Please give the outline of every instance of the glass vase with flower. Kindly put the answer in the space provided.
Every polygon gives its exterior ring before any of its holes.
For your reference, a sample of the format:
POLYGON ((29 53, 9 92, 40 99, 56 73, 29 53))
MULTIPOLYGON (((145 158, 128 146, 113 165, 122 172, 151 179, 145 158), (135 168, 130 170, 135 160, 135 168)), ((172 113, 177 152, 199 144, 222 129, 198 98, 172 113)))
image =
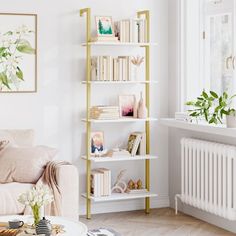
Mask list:
POLYGON ((34 219, 34 225, 36 226, 38 224, 42 217, 42 208, 46 205, 50 204, 54 199, 52 194, 48 186, 42 184, 38 184, 30 190, 20 195, 18 201, 23 204, 23 205, 28 206, 31 208, 34 219))
POLYGON ((132 57, 131 62, 133 65, 133 78, 131 78, 135 81, 139 81, 141 79, 140 77, 141 73, 140 69, 142 64, 144 61, 144 57, 138 56, 134 57, 132 57))

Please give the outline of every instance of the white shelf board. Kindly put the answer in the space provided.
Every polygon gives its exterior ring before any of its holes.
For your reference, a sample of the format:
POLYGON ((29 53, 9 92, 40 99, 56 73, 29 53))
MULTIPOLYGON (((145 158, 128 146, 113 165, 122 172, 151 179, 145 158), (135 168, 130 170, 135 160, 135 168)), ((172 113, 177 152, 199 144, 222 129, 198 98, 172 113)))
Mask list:
MULTIPOLYGON (((157 156, 147 155, 143 156, 139 155, 135 156, 124 156, 108 157, 90 157, 90 161, 97 163, 102 162, 109 162, 126 161, 130 161, 147 160, 151 160, 159 158, 157 156)), ((87 160, 87 158, 86 156, 82 156, 82 159, 87 160)))
MULTIPOLYGON (((117 193, 113 193, 109 196, 100 197, 96 197, 90 196, 90 199, 95 202, 99 202, 114 201, 126 200, 133 199, 137 199, 149 197, 157 197, 158 195, 154 193, 148 192, 141 192, 139 193, 123 193, 125 194, 117 193)), ((85 192, 81 195, 85 198, 87 197, 85 192)))
MULTIPOLYGON (((92 123, 119 123, 134 122, 140 122, 153 121, 157 121, 157 119, 155 118, 137 119, 139 118, 121 118, 117 119, 111 119, 105 120, 91 119, 87 120, 92 123)), ((87 122, 86 118, 82 119, 83 122, 87 122)))
POLYGON ((217 135, 229 137, 236 137, 236 129, 234 128, 227 128, 226 125, 211 125, 207 123, 192 123, 183 121, 179 121, 175 119, 167 118, 164 118, 160 119, 160 124, 170 127, 176 128, 193 131, 217 135))
MULTIPOLYGON (((139 80, 141 81, 90 81, 89 84, 97 84, 101 85, 106 84, 113 84, 111 85, 116 84, 158 84, 158 81, 145 81, 139 80)), ((87 84, 87 81, 82 81, 82 84, 87 84)))
MULTIPOLYGON (((110 42, 104 41, 106 42, 89 42, 88 45, 93 46, 130 46, 134 47, 151 46, 156 46, 159 44, 155 43, 140 43, 124 42, 110 42)), ((82 46, 86 46, 87 45, 86 41, 85 43, 82 43, 82 46)))

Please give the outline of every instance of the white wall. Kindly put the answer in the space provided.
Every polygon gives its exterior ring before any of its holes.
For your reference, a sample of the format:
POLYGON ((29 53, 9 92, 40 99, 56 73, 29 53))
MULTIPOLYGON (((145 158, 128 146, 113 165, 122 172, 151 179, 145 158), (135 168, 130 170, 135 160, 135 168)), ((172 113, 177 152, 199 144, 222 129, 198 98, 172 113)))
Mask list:
MULTIPOLYGON (((136 0, 135 2, 123 0, 116 1, 104 0, 97 1, 91 0, 49 0, 37 0, 33 1, 25 0, 1 0, 1 12, 32 13, 38 13, 38 94, 0 94, 0 100, 1 114, 0 118, 1 128, 32 128, 36 130, 38 144, 47 144, 58 148, 60 152, 60 158, 71 161, 77 165, 80 171, 80 192, 85 191, 85 163, 78 157, 85 152, 85 144, 84 137, 85 127, 80 120, 84 115, 85 107, 85 87, 79 82, 84 79, 85 71, 85 50, 79 45, 85 39, 85 19, 79 17, 79 9, 85 7, 91 7, 93 14, 111 15, 117 19, 130 17, 135 15, 136 10, 151 9, 151 17, 152 41, 158 42, 158 47, 152 48, 152 58, 151 69, 152 79, 159 79, 159 86, 153 85, 152 92, 152 115, 157 116, 168 116, 168 97, 167 93, 168 81, 168 0, 136 0)), ((152 172, 151 178, 152 190, 159 194, 159 198, 152 200, 152 207, 168 206, 168 159, 164 155, 164 151, 167 147, 167 131, 154 123, 152 127, 152 153, 159 153, 160 159, 152 162, 151 168, 152 172)), ((108 146, 118 144, 127 138, 129 130, 136 130, 141 128, 131 124, 129 125, 119 125, 116 129, 111 125, 104 130, 108 146)), ((124 168, 128 170, 126 179, 143 177, 144 163, 120 163, 106 165, 114 170, 113 179, 119 170, 124 168)), ((93 212, 101 212, 137 209, 143 206, 143 201, 128 202, 94 205, 93 212)), ((112 103, 116 102, 116 96, 112 96, 112 93, 117 94, 130 91, 122 87, 108 89, 104 86, 96 90, 96 95, 93 96, 93 102, 107 102, 112 103)), ((137 54, 137 52, 124 49, 117 51, 113 50, 112 54, 137 54)), ((80 212, 84 213, 85 201, 80 198, 80 212)), ((107 54, 112 51, 108 49, 102 53, 107 54)), ((103 130, 102 126, 95 127, 95 129, 103 130)), ((135 91, 139 92, 140 88, 136 86, 135 91)))
MULTIPOLYGON (((184 130, 170 128, 168 132, 169 132, 169 137, 168 142, 169 148, 166 152, 166 157, 169 156, 169 187, 170 205, 174 208, 175 204, 174 200, 175 194, 181 193, 181 172, 180 139, 183 137, 189 137, 196 138, 213 141, 226 143, 236 145, 236 139, 228 138, 221 136, 217 136, 209 135, 202 133, 187 131, 182 131, 184 130)), ((169 54, 171 67, 169 67, 169 82, 170 86, 169 99, 169 117, 174 117, 174 113, 179 109, 179 86, 180 80, 179 67, 179 62, 178 58, 180 57, 179 44, 179 23, 180 21, 179 8, 178 4, 180 0, 169 0, 169 54)), ((224 228, 236 233, 236 229, 235 222, 229 221, 222 218, 182 204, 179 205, 180 210, 186 213, 216 225, 220 227, 224 228)))

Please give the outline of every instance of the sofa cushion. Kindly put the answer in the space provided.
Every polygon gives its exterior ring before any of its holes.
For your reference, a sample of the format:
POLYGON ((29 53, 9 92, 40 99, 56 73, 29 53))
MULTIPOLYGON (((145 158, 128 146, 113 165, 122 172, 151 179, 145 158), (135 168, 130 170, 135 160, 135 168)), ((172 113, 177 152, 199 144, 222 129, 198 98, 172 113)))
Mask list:
POLYGON ((19 146, 33 146, 34 142, 34 131, 29 129, 25 129, 27 130, 0 130, 0 140, 9 140, 11 144, 19 146))
POLYGON ((11 134, 5 131, 1 130, 0 131, 0 141, 8 141, 11 145, 15 145, 15 143, 14 139, 11 135, 11 134))
POLYGON ((0 140, 0 152, 5 148, 6 148, 9 143, 9 141, 7 140, 0 140))
POLYGON ((34 185, 32 184, 12 183, 9 183, 7 184, 0 184, 0 215, 11 215, 22 214, 24 210, 24 205, 18 202, 19 195, 31 189, 34 185))
POLYGON ((56 149, 43 146, 31 147, 25 148, 27 147, 11 147, 11 146, 4 149, 0 154, 0 183, 20 182, 21 183, 36 183, 41 176, 47 163, 50 161, 52 161, 56 153, 56 149))

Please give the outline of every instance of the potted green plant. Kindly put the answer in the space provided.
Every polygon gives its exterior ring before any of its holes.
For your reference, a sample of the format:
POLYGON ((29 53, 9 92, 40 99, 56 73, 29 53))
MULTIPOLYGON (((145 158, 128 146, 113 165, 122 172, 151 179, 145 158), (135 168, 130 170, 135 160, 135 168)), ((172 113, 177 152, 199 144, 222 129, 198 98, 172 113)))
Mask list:
POLYGON ((227 128, 236 128, 236 111, 235 109, 231 107, 233 102, 233 100, 236 96, 236 95, 230 96, 225 92, 224 91, 223 96, 219 97, 217 109, 219 109, 219 110, 221 117, 224 115, 226 116, 226 124, 227 128))
POLYGON ((200 96, 194 101, 190 101, 186 103, 187 106, 191 106, 192 107, 189 111, 188 109, 189 114, 191 117, 195 117, 197 119, 203 117, 204 117, 206 121, 210 124, 214 123, 215 124, 222 124, 223 122, 222 121, 225 114, 226 118, 226 123, 228 128, 235 128, 236 126, 236 111, 235 109, 231 107, 233 99, 236 95, 230 96, 225 91, 220 97, 216 92, 212 91, 208 93, 204 90, 200 96))
POLYGON ((229 114, 230 115, 226 115, 226 122, 227 128, 236 128, 236 114, 234 109, 232 109, 229 114))

